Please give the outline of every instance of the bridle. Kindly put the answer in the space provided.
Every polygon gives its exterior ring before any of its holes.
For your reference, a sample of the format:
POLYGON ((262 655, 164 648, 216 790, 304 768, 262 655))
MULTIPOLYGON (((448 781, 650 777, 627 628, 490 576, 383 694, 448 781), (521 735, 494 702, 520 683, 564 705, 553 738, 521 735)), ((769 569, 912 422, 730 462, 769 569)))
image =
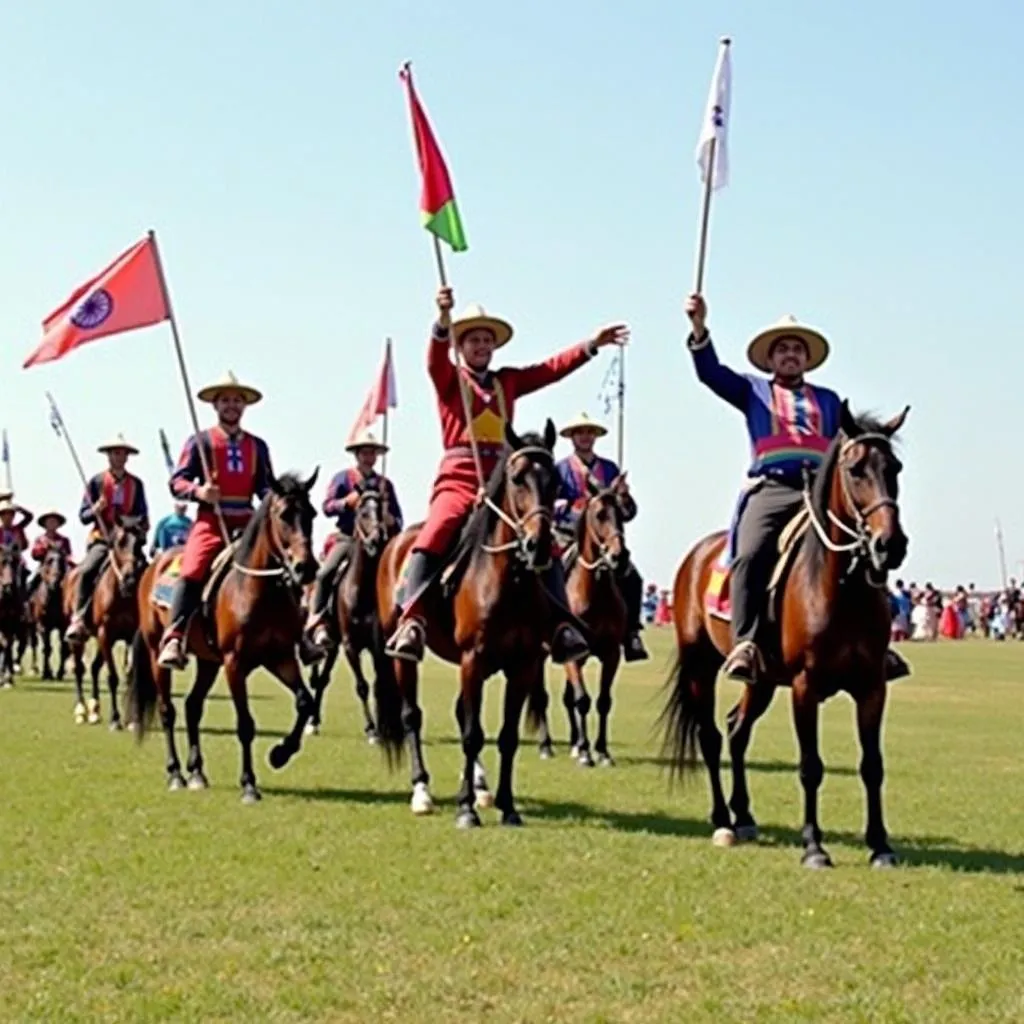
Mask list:
MULTIPOLYGON (((505 492, 510 507, 514 510, 511 516, 487 495, 484 499, 484 504, 514 532, 514 539, 499 545, 482 544, 481 549, 489 554, 496 555, 515 550, 522 561, 527 561, 530 554, 527 547, 528 537, 525 531, 526 525, 535 518, 542 518, 550 523, 552 519, 552 511, 540 505, 521 516, 514 512, 515 507, 509 492, 510 468, 514 459, 524 456, 534 459, 542 459, 549 463, 553 463, 553 457, 549 449, 536 445, 527 445, 512 452, 506 457, 505 468, 505 492)), ((532 566, 536 574, 544 572, 552 565, 550 556, 545 564, 532 566)))
POLYGON ((381 494, 377 491, 371 489, 361 492, 354 519, 354 534, 368 556, 372 558, 377 552, 375 546, 382 541, 384 534, 384 523, 380 511, 381 494), (373 528, 368 530, 360 519, 359 512, 370 499, 378 502, 377 511, 373 528))
POLYGON ((271 560, 278 562, 278 566, 260 569, 244 565, 235 558, 232 562, 232 568, 248 578, 269 578, 288 577, 292 585, 298 588, 302 585, 297 570, 292 564, 291 559, 286 555, 276 527, 276 516, 270 515, 268 510, 268 532, 271 560))
POLYGON ((849 472, 840 461, 853 445, 869 442, 880 444, 891 450, 892 441, 888 435, 878 432, 868 432, 846 440, 840 449, 838 469, 844 508, 855 524, 852 528, 831 510, 827 510, 828 521, 852 539, 846 542, 836 542, 831 539, 825 525, 821 523, 814 509, 808 475, 805 471, 805 483, 803 499, 812 527, 824 547, 831 552, 840 554, 849 553, 853 555, 848 575, 853 575, 862 561, 866 563, 866 579, 871 586, 881 589, 886 586, 886 573, 882 573, 880 579, 875 573, 870 561, 870 550, 875 537, 868 523, 870 516, 882 508, 892 508, 898 511, 897 501, 886 494, 863 509, 855 503, 850 492, 849 472))
POLYGON ((593 571, 598 576, 607 571, 615 571, 616 567, 615 556, 611 551, 611 543, 617 539, 624 542, 624 532, 618 527, 604 540, 597 534, 590 516, 591 509, 599 502, 603 500, 602 495, 596 495, 588 501, 587 508, 584 514, 586 534, 598 550, 598 557, 592 562, 583 557, 581 546, 577 559, 577 564, 586 571, 593 571))

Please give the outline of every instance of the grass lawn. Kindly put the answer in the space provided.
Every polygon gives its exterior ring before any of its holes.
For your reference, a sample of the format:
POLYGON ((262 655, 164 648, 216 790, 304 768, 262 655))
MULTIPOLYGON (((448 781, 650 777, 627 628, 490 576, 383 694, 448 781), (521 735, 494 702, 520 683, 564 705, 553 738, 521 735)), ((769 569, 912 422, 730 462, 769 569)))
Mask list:
MULTIPOLYGON (((554 761, 541 762, 532 743, 521 749, 517 778, 524 830, 499 829, 494 811, 476 833, 458 833, 452 824, 460 761, 452 714, 454 671, 432 663, 425 674, 427 757, 440 813, 418 821, 409 813, 407 771, 389 776, 378 751, 365 745, 350 681, 340 666, 326 700, 325 727, 281 774, 266 766, 265 753, 292 718, 290 701, 276 683, 260 677, 252 687, 262 804, 243 808, 237 787, 239 761, 232 706, 218 683, 204 718, 209 792, 164 792, 162 738, 154 734, 141 749, 127 735, 73 723, 70 686, 24 680, 0 697, 0 1018, 4 1021, 592 1021, 786 1021, 941 1022, 1024 1021, 1024 645, 972 643, 909 647, 917 674, 892 688, 885 733, 887 821, 905 865, 892 873, 870 870, 862 843, 863 803, 851 702, 839 697, 823 713, 822 824, 836 870, 816 874, 799 868, 800 795, 786 693, 755 732, 750 780, 762 842, 726 850, 711 847, 705 779, 670 793, 651 732, 670 653, 665 632, 652 637, 653 661, 621 672, 611 728, 617 768, 580 770, 561 745, 554 761)), ((486 720, 489 737, 498 731, 500 684, 491 680, 486 720)), ((555 738, 566 734, 556 674, 550 670, 555 738)), ((496 786, 497 751, 489 743, 483 760, 496 786)))

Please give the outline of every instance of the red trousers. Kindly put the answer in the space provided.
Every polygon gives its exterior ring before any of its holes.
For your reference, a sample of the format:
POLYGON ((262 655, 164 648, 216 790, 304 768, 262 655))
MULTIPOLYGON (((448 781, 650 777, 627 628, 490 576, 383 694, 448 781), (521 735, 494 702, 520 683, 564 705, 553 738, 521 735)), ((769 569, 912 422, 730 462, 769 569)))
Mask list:
MULTIPOLYGON (((414 549, 439 556, 446 554, 473 510, 479 485, 473 458, 467 457, 445 458, 434 484, 426 521, 415 542, 414 549)), ((485 456, 482 460, 485 478, 489 477, 497 461, 496 457, 485 456)))
POLYGON ((195 581, 205 581, 213 562, 218 554, 224 547, 224 541, 215 518, 201 513, 188 535, 183 554, 181 573, 183 579, 195 581))

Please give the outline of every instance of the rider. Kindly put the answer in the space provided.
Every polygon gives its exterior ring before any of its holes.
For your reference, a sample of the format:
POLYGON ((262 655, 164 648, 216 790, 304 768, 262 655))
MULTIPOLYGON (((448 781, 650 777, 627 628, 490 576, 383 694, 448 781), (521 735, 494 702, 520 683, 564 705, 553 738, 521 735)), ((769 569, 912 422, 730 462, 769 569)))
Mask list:
MULTIPOLYGON (((398 627, 385 650, 391 656, 420 662, 425 652, 425 624, 418 604, 475 505, 482 499, 470 440, 476 439, 485 481, 506 454, 505 426, 512 421, 515 403, 523 397, 548 386, 587 364, 602 346, 625 343, 629 332, 623 324, 604 327, 591 338, 535 365, 491 371, 493 352, 510 341, 514 330, 506 321, 487 315, 481 306, 473 306, 454 322, 451 317, 453 290, 442 286, 437 295, 438 319, 432 330, 428 353, 428 371, 435 389, 445 451, 433 487, 427 521, 421 529, 401 579, 396 600, 402 611, 398 627), (472 422, 467 427, 459 376, 469 394, 472 422), (466 365, 458 371, 449 356, 453 340, 466 365)), ((563 567, 555 558, 545 580, 558 621, 549 645, 554 663, 581 660, 588 652, 586 643, 576 628, 570 624, 563 567)))
POLYGON ((163 636, 158 661, 163 668, 182 669, 188 664, 183 641, 189 620, 200 604, 204 585, 212 565, 225 543, 217 513, 218 506, 226 527, 232 536, 243 529, 253 515, 252 499, 262 500, 269 489, 272 471, 268 447, 263 440, 242 430, 241 420, 246 408, 259 402, 263 396, 257 389, 240 383, 230 372, 225 380, 208 386, 198 392, 198 399, 214 406, 218 421, 217 426, 203 431, 199 438, 214 480, 206 481, 196 436, 189 437, 170 481, 171 492, 177 502, 195 501, 199 506, 196 521, 186 540, 179 579, 175 582, 168 623, 163 636))
MULTIPOLYGON (((757 644, 759 617, 780 534, 803 505, 804 472, 815 472, 840 429, 841 400, 834 391, 805 382, 805 374, 821 366, 829 355, 829 344, 821 333, 789 316, 756 334, 747 347, 748 360, 771 378, 738 373, 720 363, 706 326, 707 308, 701 295, 690 295, 685 307, 693 329, 687 341, 699 380, 745 415, 752 448, 752 462, 736 531, 735 552, 731 567, 731 596, 734 643, 724 667, 727 676, 745 682, 755 682, 762 660, 757 644)), ((887 678, 894 679, 910 673, 903 658, 890 649, 886 665, 887 678)))
MULTIPOLYGON (((596 440, 609 432, 604 426, 592 420, 584 413, 577 419, 565 425, 559 434, 572 442, 574 452, 556 465, 560 480, 559 495, 555 507, 555 528, 572 543, 579 519, 593 493, 608 488, 620 475, 619 467, 611 460, 597 455, 594 450, 596 440)), ((641 639, 641 615, 643 599, 643 581, 625 550, 616 570, 616 580, 626 604, 627 616, 627 632, 623 642, 625 661, 632 662, 647 660, 649 656, 641 639)), ((638 512, 636 504, 623 481, 620 497, 624 523, 632 521, 638 512)), ((566 571, 570 572, 577 552, 570 546, 566 571)))
POLYGON ((378 440, 370 430, 364 430, 345 448, 355 456, 355 465, 337 473, 331 481, 323 507, 324 515, 336 518, 337 531, 317 575, 306 633, 315 647, 322 649, 331 643, 331 634, 325 619, 329 598, 338 580, 348 567, 355 525, 355 511, 364 490, 380 491, 384 504, 384 522, 389 537, 403 529, 403 517, 392 481, 380 475, 375 468, 378 457, 389 451, 389 446, 378 440))
POLYGON ((139 518, 142 534, 148 532, 148 509, 143 482, 125 469, 128 457, 139 453, 120 433, 113 441, 98 447, 97 451, 108 456, 108 469, 94 476, 88 483, 79 512, 80 521, 91 528, 87 541, 87 550, 80 567, 74 613, 66 634, 68 640, 85 640, 88 631, 87 620, 96 583, 109 553, 107 538, 121 517, 139 518), (106 531, 101 530, 98 523, 102 523, 106 531))
POLYGON ((41 567, 49 551, 55 548, 63 552, 69 565, 72 553, 70 540, 58 531, 66 522, 66 518, 58 511, 48 511, 38 517, 38 523, 44 530, 31 545, 31 557, 40 567, 33 573, 28 586, 28 594, 31 598, 41 581, 41 567))
POLYGON ((166 551, 172 548, 184 545, 193 524, 191 519, 186 514, 187 504, 183 501, 176 501, 173 506, 173 512, 159 520, 156 526, 150 550, 150 558, 154 557, 159 553, 166 551))

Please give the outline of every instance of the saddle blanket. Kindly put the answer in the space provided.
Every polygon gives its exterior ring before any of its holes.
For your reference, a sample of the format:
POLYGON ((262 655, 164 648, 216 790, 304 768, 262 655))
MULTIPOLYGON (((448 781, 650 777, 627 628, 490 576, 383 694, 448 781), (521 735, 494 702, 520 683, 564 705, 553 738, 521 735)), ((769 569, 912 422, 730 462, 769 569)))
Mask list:
POLYGON ((162 573, 158 576, 151 595, 151 603, 157 607, 169 610, 175 585, 180 577, 183 558, 182 553, 173 556, 162 573))

